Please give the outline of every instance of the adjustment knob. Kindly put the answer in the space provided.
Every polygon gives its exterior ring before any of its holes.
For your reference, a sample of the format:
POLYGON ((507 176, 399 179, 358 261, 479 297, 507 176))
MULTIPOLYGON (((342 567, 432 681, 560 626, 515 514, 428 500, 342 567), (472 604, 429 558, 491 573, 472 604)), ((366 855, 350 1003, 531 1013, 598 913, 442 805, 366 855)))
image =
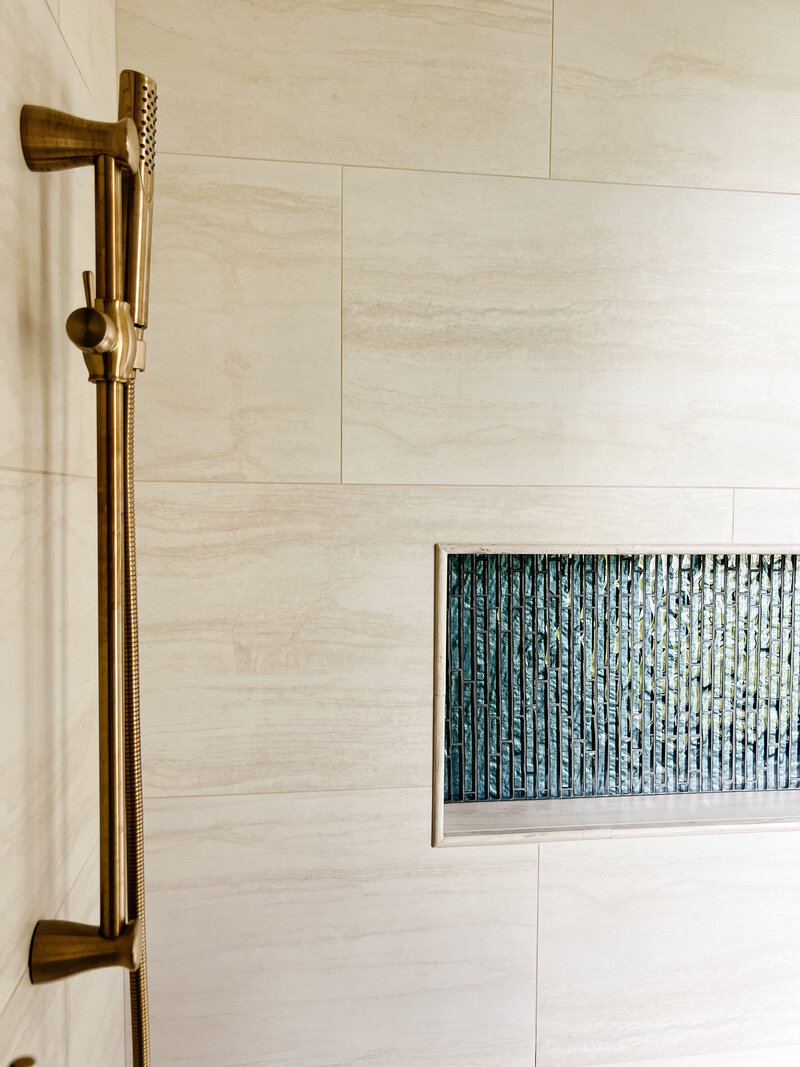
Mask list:
POLYGON ((92 351, 96 353, 104 353, 113 348, 117 340, 117 330, 111 319, 100 311, 89 307, 83 307, 75 310, 69 315, 66 325, 66 331, 69 338, 75 345, 85 351, 92 351))

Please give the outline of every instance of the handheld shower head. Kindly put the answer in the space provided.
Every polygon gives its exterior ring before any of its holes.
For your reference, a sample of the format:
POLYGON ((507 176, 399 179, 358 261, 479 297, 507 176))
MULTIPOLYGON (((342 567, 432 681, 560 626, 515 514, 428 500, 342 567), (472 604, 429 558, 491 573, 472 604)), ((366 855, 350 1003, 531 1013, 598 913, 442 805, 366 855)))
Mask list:
POLYGON ((140 153, 138 170, 125 182, 127 216, 125 298, 130 303, 133 320, 138 332, 147 327, 148 318, 150 257, 154 176, 157 87, 155 81, 144 74, 131 70, 123 70, 120 76, 119 117, 133 119, 139 137, 140 153))

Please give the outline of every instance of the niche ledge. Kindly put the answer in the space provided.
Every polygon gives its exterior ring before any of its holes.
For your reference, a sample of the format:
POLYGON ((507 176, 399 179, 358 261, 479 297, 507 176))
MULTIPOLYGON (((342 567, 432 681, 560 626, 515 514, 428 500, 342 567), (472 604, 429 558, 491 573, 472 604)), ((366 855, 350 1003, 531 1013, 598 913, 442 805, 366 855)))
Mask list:
POLYGON ((552 800, 442 804, 442 818, 438 834, 434 828, 434 846, 514 843, 602 839, 659 835, 746 832, 800 829, 800 795, 796 792, 765 791, 707 795, 691 794, 656 796, 577 798, 552 800))

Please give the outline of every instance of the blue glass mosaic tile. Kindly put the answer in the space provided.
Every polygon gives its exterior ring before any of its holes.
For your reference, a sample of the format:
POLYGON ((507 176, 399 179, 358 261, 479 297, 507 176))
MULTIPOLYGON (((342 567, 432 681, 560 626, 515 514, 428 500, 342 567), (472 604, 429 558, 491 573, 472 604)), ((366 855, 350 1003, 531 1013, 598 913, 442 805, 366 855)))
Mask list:
POLYGON ((800 728, 800 586, 797 555, 716 554, 528 555, 452 554, 448 557, 447 680, 445 743, 445 800, 451 802, 798 788, 800 728))

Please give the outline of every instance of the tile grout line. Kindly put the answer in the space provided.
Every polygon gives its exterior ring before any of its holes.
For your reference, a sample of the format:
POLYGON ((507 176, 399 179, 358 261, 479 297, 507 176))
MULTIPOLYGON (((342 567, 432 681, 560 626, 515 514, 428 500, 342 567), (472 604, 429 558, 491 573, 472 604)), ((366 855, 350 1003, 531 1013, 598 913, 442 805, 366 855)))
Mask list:
POLYGON ((40 475, 45 477, 64 478, 68 478, 86 481, 95 481, 95 475, 74 473, 66 471, 61 471, 31 468, 0 465, 0 472, 5 473, 40 475))
MULTIPOLYGON (((525 490, 531 489, 562 490, 602 490, 672 492, 720 492, 742 490, 749 491, 800 492, 800 485, 780 486, 768 485, 748 486, 660 484, 625 483, 514 483, 480 482, 414 482, 316 481, 232 479, 150 478, 139 476, 136 484, 160 485, 237 486, 243 485, 306 488, 319 487, 380 488, 478 489, 525 490)), ((16 473, 37 473, 85 479, 92 479, 91 475, 73 475, 68 473, 30 470, 20 468, 0 466, 0 470, 16 473)))
POLYGON ((548 179, 552 179, 552 154, 553 132, 553 108, 554 86, 554 38, 555 30, 554 26, 555 18, 555 0, 552 0, 551 7, 551 45, 550 68, 550 87, 549 110, 549 131, 548 154, 548 179))
POLYGON ((339 184, 339 485, 345 483, 345 165, 341 164, 339 184))
POLYGON ((345 167, 356 170, 370 170, 400 173, 504 179, 523 181, 556 182, 629 188, 672 190, 706 193, 721 193, 792 197, 800 197, 800 191, 731 187, 673 184, 652 182, 614 181, 587 177, 583 178, 559 177, 550 179, 548 174, 514 174, 486 171, 469 171, 427 168, 420 168, 374 164, 250 156, 242 155, 186 152, 164 149, 159 154, 159 158, 170 157, 246 161, 260 163, 323 167, 345 167))
POLYGON ((430 784, 407 785, 396 785, 364 787, 340 787, 328 789, 298 789, 263 791, 190 793, 145 795, 144 799, 146 803, 167 801, 261 798, 314 794, 336 794, 400 792, 430 790, 430 784))

